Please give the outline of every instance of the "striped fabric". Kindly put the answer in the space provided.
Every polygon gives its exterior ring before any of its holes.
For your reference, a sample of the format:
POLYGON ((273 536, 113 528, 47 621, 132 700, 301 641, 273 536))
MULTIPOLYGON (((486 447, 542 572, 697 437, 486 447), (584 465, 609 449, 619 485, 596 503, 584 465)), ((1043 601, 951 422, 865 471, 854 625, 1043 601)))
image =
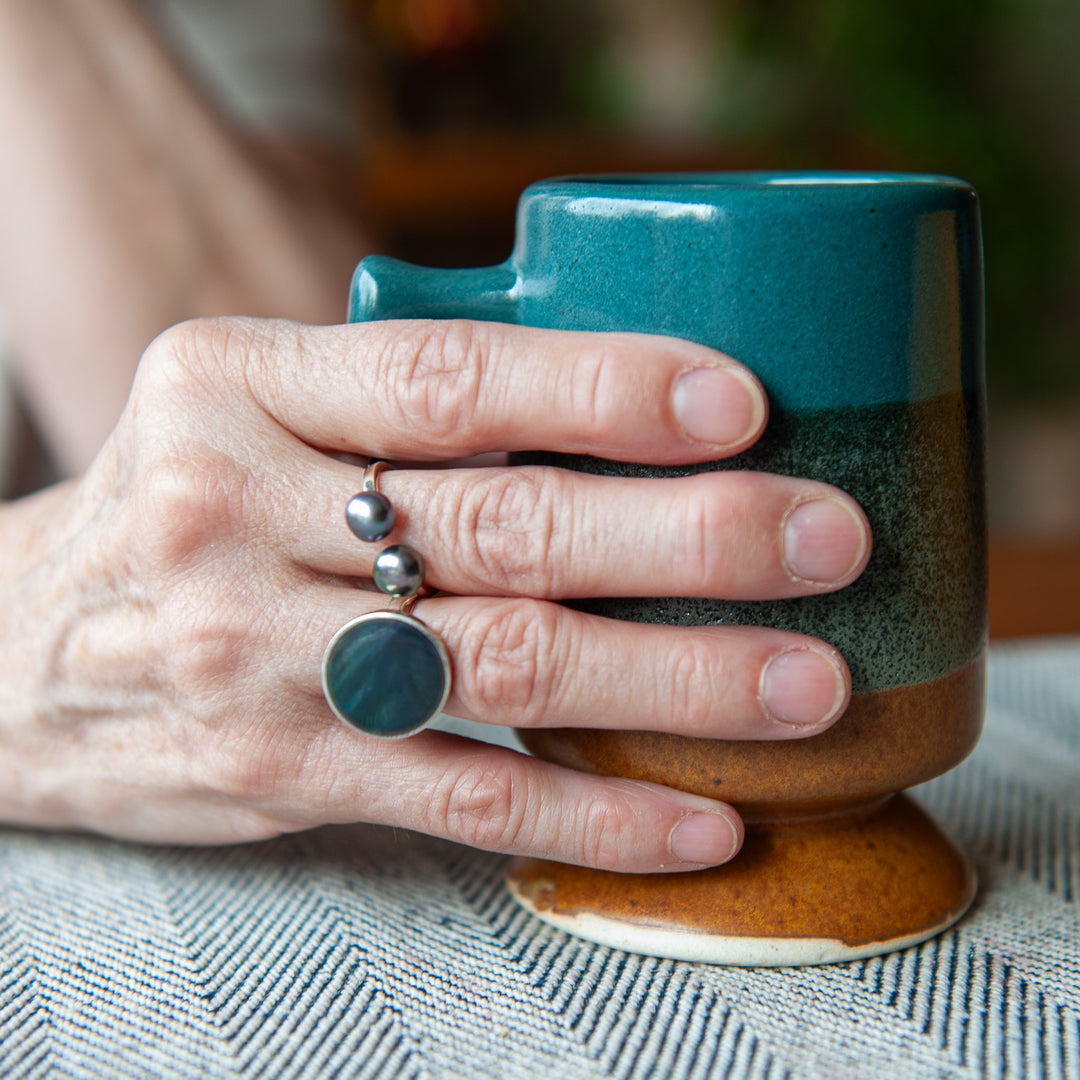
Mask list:
POLYGON ((335 828, 256 845, 213 850, 141 847, 76 836, 0 831, 0 1078, 461 1078, 465 1080, 704 1078, 1037 1078, 1076 1080, 1080 1075, 1080 640, 998 648, 991 655, 991 705, 986 735, 972 759, 919 794, 977 860, 982 888, 974 910, 954 930, 923 946, 865 962, 808 969, 726 969, 632 956, 572 939, 522 914, 503 889, 500 858, 414 835, 366 827, 335 828))

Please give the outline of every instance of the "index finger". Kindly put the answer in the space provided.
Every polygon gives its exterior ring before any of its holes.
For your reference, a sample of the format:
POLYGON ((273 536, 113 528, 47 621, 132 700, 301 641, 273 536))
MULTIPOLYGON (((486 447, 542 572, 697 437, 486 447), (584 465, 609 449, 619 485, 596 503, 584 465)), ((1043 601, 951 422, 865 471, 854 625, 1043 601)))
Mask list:
POLYGON ((241 362, 244 382, 264 410, 302 440, 325 449, 359 452, 389 459, 442 460, 490 451, 551 450, 663 465, 708 460, 736 453, 754 443, 767 421, 767 398, 759 382, 747 369, 723 354, 683 340, 637 334, 607 334, 545 330, 513 325, 452 320, 390 321, 332 327, 311 327, 293 323, 229 320, 225 346, 241 362))

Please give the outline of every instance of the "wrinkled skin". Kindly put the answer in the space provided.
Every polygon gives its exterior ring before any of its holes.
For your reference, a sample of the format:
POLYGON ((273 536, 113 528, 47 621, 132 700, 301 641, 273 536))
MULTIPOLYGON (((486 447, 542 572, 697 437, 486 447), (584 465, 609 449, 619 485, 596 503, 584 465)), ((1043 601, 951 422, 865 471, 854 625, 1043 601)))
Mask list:
POLYGON ((504 725, 654 728, 712 738, 787 739, 816 734, 843 713, 851 688, 844 660, 823 642, 762 628, 680 628, 615 622, 576 612, 554 601, 570 597, 664 593, 734 598, 794 597, 841 588, 862 572, 871 542, 864 516, 850 498, 818 482, 728 471, 666 481, 593 477, 544 468, 450 467, 449 462, 486 452, 544 448, 667 465, 716 459, 752 445, 768 420, 764 392, 735 361, 697 346, 662 338, 561 333, 487 324, 422 322, 322 328, 244 318, 184 322, 160 336, 143 356, 124 414, 83 477, 0 509, 0 634, 6 669, 0 688, 0 818, 37 827, 90 829, 121 838, 226 844, 332 822, 371 821, 413 828, 481 847, 627 871, 686 870, 725 861, 738 849, 742 825, 726 805, 654 785, 582 775, 505 749, 434 731, 389 743, 358 735, 334 719, 320 693, 321 652, 336 629, 355 615, 387 606, 368 580, 378 545, 360 543, 344 525, 344 505, 359 487, 364 459, 427 464, 384 473, 381 487, 399 510, 395 537, 425 554, 429 583, 448 594, 421 600, 413 611, 447 643, 455 671, 450 714, 504 725))

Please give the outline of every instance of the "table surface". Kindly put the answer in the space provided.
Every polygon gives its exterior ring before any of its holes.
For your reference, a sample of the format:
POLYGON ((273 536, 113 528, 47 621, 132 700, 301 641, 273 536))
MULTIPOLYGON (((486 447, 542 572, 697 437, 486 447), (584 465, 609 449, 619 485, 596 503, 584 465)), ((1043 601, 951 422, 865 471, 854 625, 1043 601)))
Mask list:
POLYGON ((79 836, 0 830, 0 1077, 146 1077, 449 1078, 507 1080, 518 1078, 843 1078, 1080 1077, 1080 637, 993 646, 986 734, 968 762, 916 792, 975 859, 982 884, 974 908, 953 930, 921 946, 869 961, 804 969, 728 969, 635 956, 569 938, 524 914, 504 891, 501 858, 417 835, 364 826, 327 829, 252 845, 215 850, 138 846, 79 836))

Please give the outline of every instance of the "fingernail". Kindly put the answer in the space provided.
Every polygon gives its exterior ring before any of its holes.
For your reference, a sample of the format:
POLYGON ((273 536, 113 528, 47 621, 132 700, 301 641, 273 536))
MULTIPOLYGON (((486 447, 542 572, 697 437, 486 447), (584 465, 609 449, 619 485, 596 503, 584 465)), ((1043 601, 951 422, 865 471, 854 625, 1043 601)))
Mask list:
POLYGON ((761 680, 761 701, 771 718, 785 724, 810 728, 817 727, 833 719, 841 708, 846 695, 846 686, 841 669, 834 659, 815 649, 806 648, 784 652, 770 659, 763 669, 761 680))
POLYGON ((714 812, 695 812, 681 820, 671 832, 668 845, 672 856, 681 862, 710 865, 715 865, 728 861, 737 851, 739 844, 739 836, 734 824, 725 815, 714 812))
POLYGON ((761 391, 748 377, 726 368, 711 368, 691 371, 682 375, 677 382, 673 394, 673 410, 680 425, 691 438, 722 447, 737 445, 751 438, 761 427, 765 414, 765 402, 761 391))
POLYGON ((783 528, 783 554, 788 571, 797 579, 815 584, 830 585, 843 580, 853 571, 865 555, 867 544, 867 535, 864 523, 849 506, 839 499, 828 497, 800 503, 786 518, 783 528))

